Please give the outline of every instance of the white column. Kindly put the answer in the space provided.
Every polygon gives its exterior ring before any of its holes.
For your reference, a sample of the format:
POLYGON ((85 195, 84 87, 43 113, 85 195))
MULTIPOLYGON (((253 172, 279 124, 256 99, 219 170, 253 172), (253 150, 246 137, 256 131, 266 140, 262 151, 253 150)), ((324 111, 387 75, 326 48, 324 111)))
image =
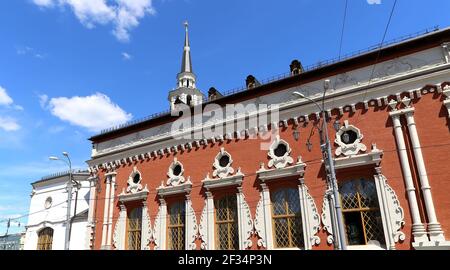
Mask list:
POLYGON ((208 223, 207 230, 208 235, 207 246, 208 250, 214 250, 215 248, 215 236, 214 207, 214 202, 212 193, 209 191, 206 192, 207 200, 207 225, 208 223))
POLYGON ((167 206, 166 202, 162 197, 160 200, 160 223, 159 221, 160 227, 159 231, 160 233, 159 237, 160 243, 160 250, 166 250, 167 248, 166 238, 167 230, 167 225, 166 227, 167 219, 167 206))
POLYGON ((384 218, 382 219, 383 227, 384 232, 386 241, 386 246, 388 250, 396 250, 395 243, 392 232, 393 231, 391 221, 391 216, 390 209, 387 204, 387 196, 386 191, 384 187, 384 180, 381 174, 381 167, 376 167, 375 169, 377 173, 374 177, 376 186, 378 199, 380 207, 380 211, 384 218))
POLYGON ((236 195, 237 203, 238 226, 239 249, 239 250, 243 250, 245 249, 244 244, 244 238, 246 234, 245 235, 244 227, 242 223, 244 219, 243 213, 242 209, 243 201, 242 187, 237 187, 238 191, 236 195))
POLYGON ((438 222, 433 201, 432 196, 424 160, 419 139, 413 114, 415 110, 411 109, 405 113, 406 118, 415 159, 419 176, 421 188, 425 204, 427 214, 428 222, 428 231, 430 235, 430 241, 445 241, 445 239, 440 223, 438 222))
POLYGON ((190 194, 186 194, 185 197, 185 245, 184 249, 187 250, 189 249, 189 245, 191 242, 191 237, 190 239, 192 227, 195 225, 190 221, 192 220, 190 216, 191 201, 191 197, 190 194))
POLYGON ((406 188, 407 195, 410 208, 411 216, 413 222, 412 227, 412 233, 414 237, 414 242, 427 242, 428 238, 426 234, 425 227, 421 220, 412 176, 407 154, 405 142, 401 124, 400 120, 400 116, 401 112, 395 111, 390 113, 391 118, 392 117, 397 145, 406 188))
POLYGON ((304 188, 304 179, 300 177, 299 182, 300 180, 300 185, 298 185, 299 198, 299 202, 301 214, 302 222, 302 226, 304 241, 304 249, 312 249, 312 246, 309 240, 311 236, 308 229, 309 220, 309 216, 308 214, 306 196, 304 188))
POLYGON ((108 234, 107 241, 106 245, 110 248, 111 248, 112 237, 113 217, 114 203, 115 191, 116 173, 114 172, 109 174, 111 178, 110 185, 110 189, 109 204, 109 208, 108 227, 108 234))
POLYGON ((261 183, 262 193, 263 199, 264 217, 265 237, 267 249, 269 249, 270 250, 274 248, 273 239, 272 223, 271 206, 270 193, 269 189, 265 183, 261 183))
POLYGON ((101 248, 104 249, 106 248, 107 238, 108 223, 109 207, 110 186, 111 177, 108 175, 106 175, 106 186, 105 195, 104 214, 103 218, 102 235, 101 248))
POLYGON ((96 185, 98 180, 98 176, 93 176, 88 179, 89 183, 90 183, 89 202, 88 218, 86 232, 86 240, 85 249, 91 249, 92 242, 92 235, 95 229, 95 223, 94 219, 95 205, 96 200, 95 199, 96 189, 96 185))
POLYGON ((151 236, 150 223, 150 217, 148 213, 148 204, 146 199, 145 198, 142 202, 142 221, 141 226, 142 230, 141 235, 141 250, 149 250, 149 246, 148 245, 150 241, 151 236))

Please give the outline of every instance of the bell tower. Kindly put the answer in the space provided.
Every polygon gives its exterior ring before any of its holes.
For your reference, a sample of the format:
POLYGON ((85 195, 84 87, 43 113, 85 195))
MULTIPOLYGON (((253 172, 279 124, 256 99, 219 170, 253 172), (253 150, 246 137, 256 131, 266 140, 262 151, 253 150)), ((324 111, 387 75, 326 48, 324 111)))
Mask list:
POLYGON ((171 111, 175 109, 177 104, 185 104, 189 106, 195 106, 201 104, 203 101, 204 95, 200 90, 196 88, 196 75, 193 73, 189 39, 188 22, 184 22, 185 30, 185 38, 183 54, 182 58, 181 71, 177 75, 177 85, 175 89, 169 92, 168 100, 170 101, 171 111))

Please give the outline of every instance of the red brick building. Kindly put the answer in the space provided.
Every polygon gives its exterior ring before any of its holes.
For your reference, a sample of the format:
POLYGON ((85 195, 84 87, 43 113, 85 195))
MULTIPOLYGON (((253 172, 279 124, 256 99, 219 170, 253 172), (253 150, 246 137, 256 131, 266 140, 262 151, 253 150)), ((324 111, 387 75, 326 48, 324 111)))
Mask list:
POLYGON ((445 170, 450 164, 450 68, 450 29, 431 32, 342 60, 304 69, 299 61, 292 61, 289 75, 264 83, 251 76, 247 77, 245 90, 223 95, 212 87, 206 96, 196 88, 196 77, 192 68, 187 26, 181 72, 177 76, 177 88, 169 93, 170 111, 187 104, 192 112, 224 108, 229 104, 240 104, 246 108, 245 113, 233 113, 231 117, 213 118, 209 112, 193 120, 186 115, 174 116, 169 112, 105 131, 91 138, 93 144, 92 157, 88 162, 93 179, 89 220, 92 227, 91 244, 93 249, 332 249, 336 240, 342 237, 350 249, 450 249, 450 216, 449 177, 445 170), (346 235, 338 235, 334 200, 321 153, 319 136, 321 112, 311 100, 322 102, 325 80, 329 80, 323 103, 332 144, 346 235), (213 136, 205 136, 203 131, 214 127, 216 131, 227 124, 234 127, 213 136), (252 115, 260 116, 270 111, 268 121, 251 121, 252 115), (186 118, 191 125, 174 128, 174 123, 186 118), (292 95, 295 90, 310 98, 299 98, 292 95))

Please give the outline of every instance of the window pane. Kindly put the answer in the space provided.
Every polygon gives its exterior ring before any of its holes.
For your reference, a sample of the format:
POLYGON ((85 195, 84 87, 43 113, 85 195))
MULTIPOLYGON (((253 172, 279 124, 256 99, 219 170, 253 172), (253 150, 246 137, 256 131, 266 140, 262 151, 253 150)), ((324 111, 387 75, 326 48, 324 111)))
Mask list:
POLYGON ((345 224, 348 243, 350 245, 365 245, 364 234, 360 213, 358 212, 349 212, 344 214, 345 224))
POLYGON ((287 188, 278 190, 272 193, 273 217, 274 232, 275 244, 277 248, 282 248, 303 247, 303 231, 301 217, 301 213, 298 189, 294 188, 287 188))
POLYGON ((216 245, 218 249, 225 250, 239 249, 238 239, 239 239, 238 231, 237 204, 237 200, 236 195, 229 195, 219 199, 215 201, 216 225, 216 245))
POLYGON ((376 241, 380 244, 385 244, 384 235, 376 188, 374 181, 371 181, 363 179, 347 181, 340 184, 339 190, 341 197, 343 211, 347 237, 348 245, 363 245, 370 244, 369 241, 376 241))
POLYGON ((141 248, 141 239, 142 217, 142 208, 134 208, 130 213, 128 218, 127 227, 128 249, 131 250, 140 250, 141 248))
POLYGON ((168 240, 168 245, 169 249, 174 250, 185 250, 185 204, 182 200, 181 202, 177 202, 170 205, 169 209, 168 240))

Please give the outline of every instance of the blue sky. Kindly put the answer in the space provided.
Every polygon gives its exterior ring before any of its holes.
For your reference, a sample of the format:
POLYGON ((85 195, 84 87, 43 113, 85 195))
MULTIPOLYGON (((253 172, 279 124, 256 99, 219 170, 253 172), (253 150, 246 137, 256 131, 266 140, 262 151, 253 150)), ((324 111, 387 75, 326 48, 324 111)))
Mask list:
MULTIPOLYGON (((63 163, 48 160, 48 156, 68 151, 76 167, 83 167, 90 156, 91 147, 88 138, 102 129, 128 120, 137 119, 168 108, 167 94, 175 85, 175 77, 180 67, 184 34, 183 21, 189 20, 193 68, 198 77, 197 86, 205 92, 212 86, 222 91, 242 86, 247 75, 251 74, 260 79, 287 72, 292 59, 299 59, 304 66, 338 56, 340 36, 345 0, 284 0, 280 1, 246 0, 213 1, 208 0, 15 0, 0 2, 0 220, 27 213, 30 199, 31 183, 50 173, 66 170, 63 163)), ((394 0, 349 0, 342 52, 344 54, 380 43, 394 0)), ((450 9, 450 1, 439 1, 399 0, 387 35, 387 40, 438 25, 442 28, 449 26, 449 17, 442 11, 450 9)), ((5 223, 0 223, 0 235, 6 231, 5 223)), ((10 232, 24 230, 14 225, 10 232)), ((26 216, 20 222, 26 225, 26 216)))

